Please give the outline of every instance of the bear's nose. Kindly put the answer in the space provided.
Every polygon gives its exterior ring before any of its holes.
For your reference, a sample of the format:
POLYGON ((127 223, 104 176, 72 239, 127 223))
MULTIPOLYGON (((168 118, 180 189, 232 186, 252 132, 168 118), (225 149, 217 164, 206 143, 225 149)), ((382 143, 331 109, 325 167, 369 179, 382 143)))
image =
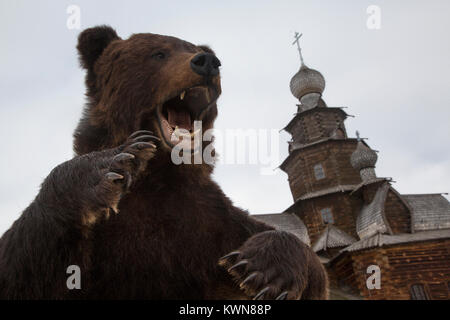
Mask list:
POLYGON ((219 72, 219 67, 221 64, 218 58, 214 54, 210 53, 201 53, 193 57, 190 64, 193 71, 202 76, 208 77, 211 76, 216 76, 219 72))

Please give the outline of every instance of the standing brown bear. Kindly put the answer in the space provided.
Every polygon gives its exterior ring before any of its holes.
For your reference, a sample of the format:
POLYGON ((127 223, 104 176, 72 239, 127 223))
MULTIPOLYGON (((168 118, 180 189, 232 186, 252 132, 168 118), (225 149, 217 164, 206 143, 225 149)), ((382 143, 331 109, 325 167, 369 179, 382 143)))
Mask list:
POLYGON ((69 298, 156 299, 219 299, 246 298, 269 299, 325 299, 327 295, 327 278, 323 267, 312 250, 291 234, 276 230, 251 218, 247 213, 235 207, 211 178, 213 167, 209 164, 173 164, 170 151, 182 140, 178 132, 189 131, 188 136, 194 136, 193 121, 202 121, 203 131, 212 128, 217 112, 216 100, 221 94, 219 60, 208 46, 197 46, 177 38, 152 34, 136 34, 124 41, 107 25, 84 30, 79 37, 78 49, 82 66, 87 72, 86 81, 88 102, 74 135, 75 157, 55 168, 45 180, 37 197, 0 240, 0 299, 65 299, 69 298), (67 284, 67 267, 77 265, 81 273, 81 288, 69 290, 67 284))

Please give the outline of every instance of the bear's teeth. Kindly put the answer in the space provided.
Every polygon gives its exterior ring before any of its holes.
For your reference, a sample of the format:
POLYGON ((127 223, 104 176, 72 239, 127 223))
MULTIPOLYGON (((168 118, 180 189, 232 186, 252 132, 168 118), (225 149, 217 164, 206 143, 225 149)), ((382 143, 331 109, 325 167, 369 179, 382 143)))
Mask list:
POLYGON ((183 100, 185 95, 185 91, 183 91, 180 95, 180 100, 183 100))
POLYGON ((190 138, 190 134, 188 133, 180 132, 180 134, 179 135, 183 137, 190 138))
POLYGON ((179 130, 178 126, 176 126, 173 132, 173 133, 177 139, 178 137, 179 139, 179 130))
POLYGON ((172 142, 177 142, 175 141, 179 140, 177 133, 178 133, 178 127, 177 127, 174 129, 172 129, 171 126, 169 131, 170 137, 172 142))
POLYGON ((163 120, 164 125, 166 126, 170 134, 174 131, 173 130, 169 123, 167 122, 169 121, 163 120))
POLYGON ((200 131, 200 129, 197 129, 197 130, 191 133, 190 136, 193 137, 199 133, 200 131))
POLYGON ((181 131, 177 125, 174 131, 174 135, 179 139, 181 137, 190 137, 190 134, 183 131, 187 131, 184 129, 182 130, 181 131))

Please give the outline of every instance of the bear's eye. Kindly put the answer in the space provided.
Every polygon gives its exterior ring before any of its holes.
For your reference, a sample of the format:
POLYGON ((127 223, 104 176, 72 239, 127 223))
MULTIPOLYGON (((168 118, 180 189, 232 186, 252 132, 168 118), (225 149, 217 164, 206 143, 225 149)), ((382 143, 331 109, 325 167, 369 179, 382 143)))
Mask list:
POLYGON ((153 54, 152 53, 152 58, 155 59, 159 60, 163 60, 166 56, 164 52, 158 51, 160 52, 157 52, 153 54))

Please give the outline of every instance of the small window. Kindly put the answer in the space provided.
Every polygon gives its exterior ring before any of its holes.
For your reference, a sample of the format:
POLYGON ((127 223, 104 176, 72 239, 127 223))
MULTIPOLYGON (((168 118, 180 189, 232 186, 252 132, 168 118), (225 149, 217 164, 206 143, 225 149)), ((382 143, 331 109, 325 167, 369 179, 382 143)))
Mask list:
POLYGON ((416 285, 412 285, 410 289, 410 295, 412 300, 429 300, 424 287, 422 284, 414 284, 416 285))
POLYGON ((325 208, 320 211, 322 216, 323 223, 326 224, 333 224, 334 222, 333 214, 332 213, 331 208, 325 208))
POLYGON ((316 180, 324 179, 325 177, 325 173, 322 165, 320 164, 318 164, 314 166, 314 172, 316 180))

